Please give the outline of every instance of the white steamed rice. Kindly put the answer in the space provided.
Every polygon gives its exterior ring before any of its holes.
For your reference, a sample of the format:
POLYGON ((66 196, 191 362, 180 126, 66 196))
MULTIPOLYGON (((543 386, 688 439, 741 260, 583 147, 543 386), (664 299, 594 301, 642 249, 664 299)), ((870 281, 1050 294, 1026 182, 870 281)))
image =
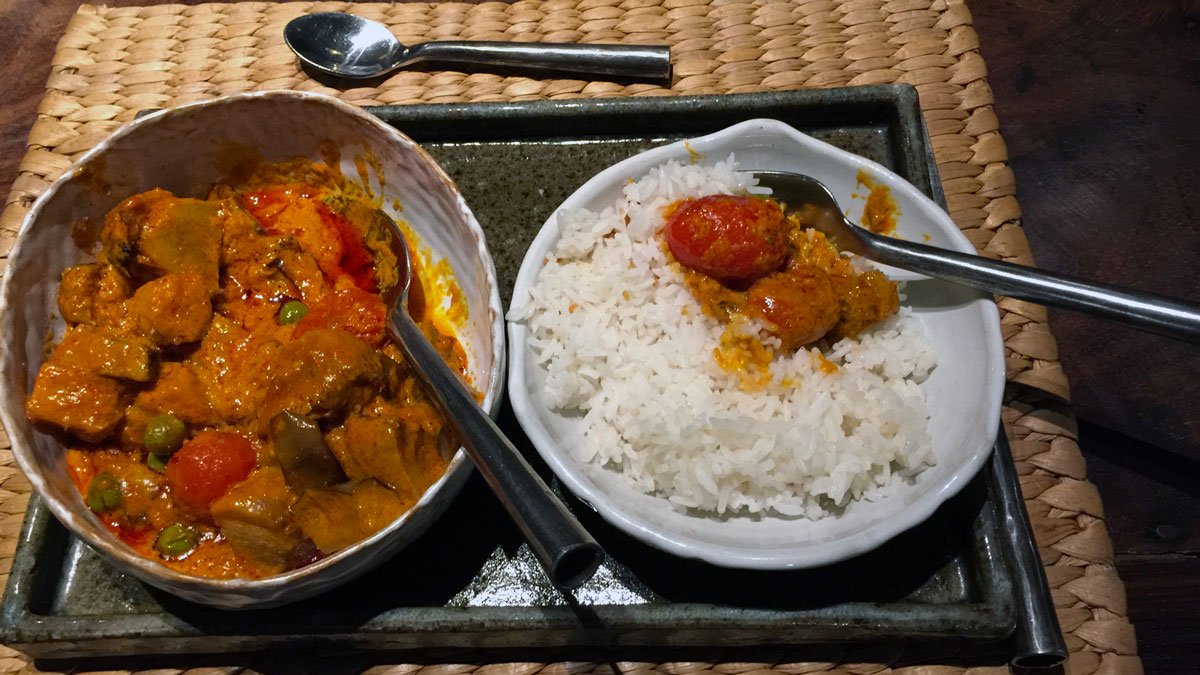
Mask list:
POLYGON ((637 491, 663 496, 680 507, 718 513, 774 513, 817 518, 855 499, 877 499, 896 481, 909 479, 932 462, 924 394, 919 385, 935 366, 935 356, 919 324, 903 306, 899 314, 853 340, 843 340, 829 347, 824 357, 840 367, 832 375, 821 372, 811 351, 777 356, 771 366, 772 383, 755 391, 740 390, 737 376, 719 368, 712 355, 726 326, 703 314, 659 242, 662 208, 677 200, 709 194, 754 192, 753 179, 736 171, 733 157, 714 166, 666 164, 625 186, 622 200, 598 213, 582 211, 560 214, 561 236, 527 296, 516 300, 508 318, 527 323, 530 346, 544 378, 540 390, 543 403, 562 414, 583 416, 582 437, 568 447, 577 460, 616 470, 637 491))

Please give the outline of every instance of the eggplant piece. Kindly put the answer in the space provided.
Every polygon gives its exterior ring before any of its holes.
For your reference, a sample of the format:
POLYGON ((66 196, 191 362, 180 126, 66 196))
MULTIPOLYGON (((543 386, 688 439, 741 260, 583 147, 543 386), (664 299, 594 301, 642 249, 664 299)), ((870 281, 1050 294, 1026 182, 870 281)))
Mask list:
POLYGON ((309 489, 329 487, 346 481, 347 477, 337 459, 326 443, 319 428, 315 423, 286 411, 273 417, 268 428, 276 456, 288 485, 298 493, 302 494, 309 489))
POLYGON ((369 479, 360 482, 343 484, 330 488, 308 490, 300 498, 293 509, 293 519, 306 536, 310 538, 322 553, 329 554, 353 544, 384 528, 405 512, 410 504, 377 480, 369 479))
POLYGON ((254 472, 245 480, 233 486, 228 492, 213 503, 210 513, 232 547, 239 555, 275 572, 289 569, 295 557, 294 552, 301 543, 301 537, 290 517, 290 510, 297 498, 289 488, 281 471, 270 466, 254 472))

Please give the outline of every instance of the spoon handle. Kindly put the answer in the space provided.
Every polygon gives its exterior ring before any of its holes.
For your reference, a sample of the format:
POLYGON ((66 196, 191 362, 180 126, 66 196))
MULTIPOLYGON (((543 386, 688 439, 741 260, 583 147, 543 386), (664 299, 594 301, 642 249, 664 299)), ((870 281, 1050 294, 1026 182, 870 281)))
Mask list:
POLYGON ((602 549, 550 490, 520 453, 483 411, 461 381, 446 364, 406 311, 394 311, 390 324, 396 342, 412 365, 422 373, 428 386, 426 390, 445 415, 472 460, 519 528, 555 585, 567 589, 578 587, 592 576, 604 556, 602 549))
POLYGON ((532 67, 553 70, 666 80, 671 74, 669 47, 614 44, 527 43, 489 41, 439 41, 415 45, 408 49, 403 60, 407 63, 425 61, 453 62, 503 66, 532 67))
POLYGON ((867 245, 864 255, 872 260, 988 291, 1051 306, 1089 313, 1137 328, 1193 343, 1200 343, 1200 306, 1153 294, 1084 280, 1070 275, 1047 271, 864 232, 860 233, 867 245))

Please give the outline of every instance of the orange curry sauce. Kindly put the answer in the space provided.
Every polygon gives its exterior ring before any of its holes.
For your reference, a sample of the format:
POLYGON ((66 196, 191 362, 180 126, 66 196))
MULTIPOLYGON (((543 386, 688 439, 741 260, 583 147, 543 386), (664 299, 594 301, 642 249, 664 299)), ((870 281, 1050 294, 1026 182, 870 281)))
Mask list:
MULTIPOLYGON (((374 201, 327 165, 305 161, 258 167, 234 184, 214 186, 206 199, 187 199, 157 189, 130 197, 108 213, 98 236, 98 261, 64 270, 58 301, 68 330, 42 367, 25 407, 31 421, 72 440, 66 463, 85 502, 115 534, 142 555, 187 574, 219 578, 256 578, 303 566, 374 533, 405 512, 446 469, 441 447, 444 422, 418 385, 399 351, 385 338, 382 294, 397 276, 374 201)), ((465 375, 466 355, 443 318, 424 316, 420 325, 452 368, 465 375)), ((418 280, 454 289, 448 269, 424 270, 413 255, 418 280)))
POLYGON ((897 218, 900 214, 898 205, 887 186, 877 182, 864 170, 859 170, 856 175, 856 185, 864 187, 868 190, 863 214, 860 221, 861 225, 878 234, 890 234, 895 231, 897 224, 897 218))
MULTIPOLYGON (((682 266, 685 282, 705 313, 728 325, 713 356, 721 367, 742 376, 742 386, 749 388, 770 382, 767 368, 777 351, 789 353, 807 347, 853 337, 897 311, 899 305, 896 285, 878 271, 856 272, 850 260, 840 255, 823 234, 804 225, 817 215, 803 208, 788 217, 779 203, 772 199, 741 195, 713 195, 676 202, 665 209, 662 234, 669 254, 682 266), (779 342, 766 343, 758 337, 755 322, 779 342)), ((835 372, 837 366, 815 352, 814 367, 825 373, 835 372)))

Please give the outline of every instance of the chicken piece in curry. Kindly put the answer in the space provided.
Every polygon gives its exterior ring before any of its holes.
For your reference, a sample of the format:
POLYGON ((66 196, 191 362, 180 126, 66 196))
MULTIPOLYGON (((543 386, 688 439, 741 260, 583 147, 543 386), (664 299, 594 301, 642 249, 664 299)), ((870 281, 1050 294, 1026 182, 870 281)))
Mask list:
MULTIPOLYGON (((823 234, 810 226, 821 215, 809 204, 789 214, 775 199, 746 195, 711 195, 672 203, 666 210, 663 237, 669 254, 682 265, 685 282, 705 313, 731 326, 751 319, 779 341, 779 349, 789 352, 821 342, 854 337, 897 312, 899 305, 897 286, 876 269, 859 273, 823 234)), ((728 332, 716 354, 718 363, 732 372, 767 365, 773 357, 773 350, 759 343, 749 343, 728 332)))
MULTIPOLYGON (((159 189, 132 196, 107 213, 100 234, 98 261, 65 269, 57 302, 68 329, 42 366, 26 404, 28 419, 68 440, 67 465, 88 507, 120 538, 140 553, 183 573, 214 578, 259 578, 301 567, 372 535, 402 515, 447 469, 445 425, 384 330, 386 311, 381 295, 398 275, 373 200, 326 165, 295 162, 262 169, 239 185, 217 185, 205 199, 182 198, 159 189)), ((451 367, 465 377, 466 355, 447 319, 427 313, 419 323, 451 367)), ((417 280, 434 273, 417 268, 417 280)))

